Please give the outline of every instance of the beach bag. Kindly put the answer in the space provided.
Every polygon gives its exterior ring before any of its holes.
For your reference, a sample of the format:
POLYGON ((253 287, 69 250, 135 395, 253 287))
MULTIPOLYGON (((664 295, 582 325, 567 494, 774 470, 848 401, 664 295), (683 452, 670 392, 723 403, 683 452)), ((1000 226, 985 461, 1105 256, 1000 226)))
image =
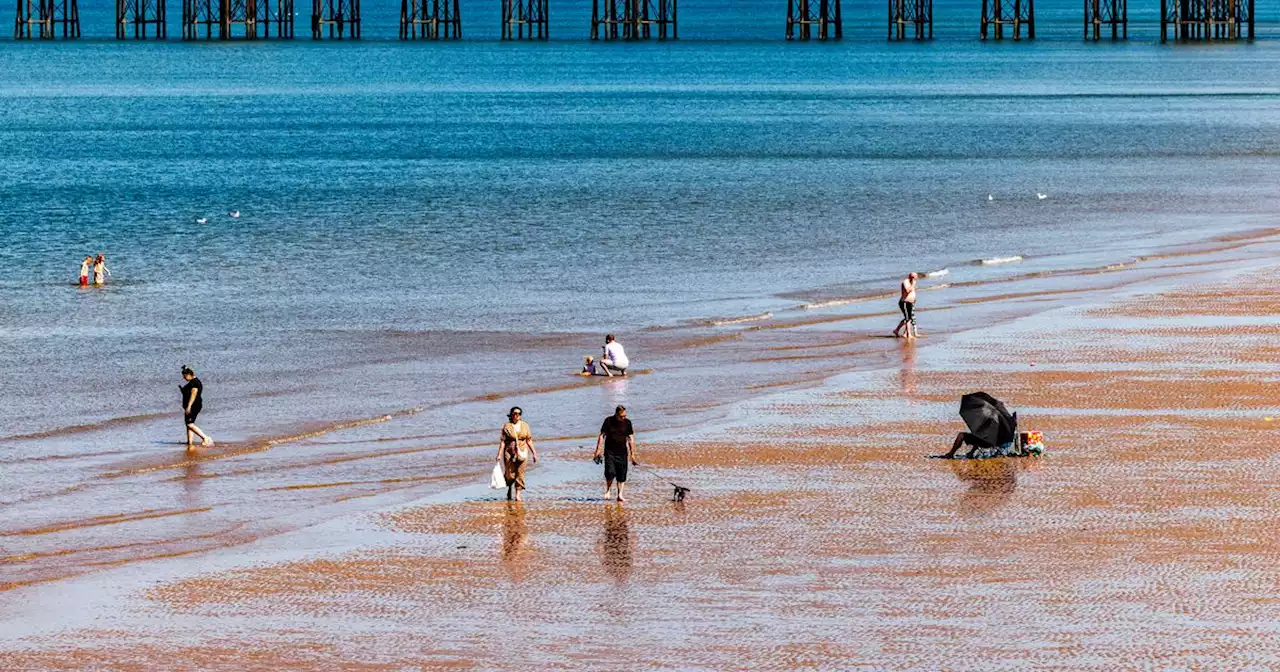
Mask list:
POLYGON ((1045 449, 1043 432, 1037 431, 1030 431, 1022 434, 1023 452, 1028 455, 1042 455, 1045 449))
POLYGON ((498 461, 495 465, 491 473, 489 487, 493 489, 500 489, 506 487, 504 470, 502 462, 498 461))

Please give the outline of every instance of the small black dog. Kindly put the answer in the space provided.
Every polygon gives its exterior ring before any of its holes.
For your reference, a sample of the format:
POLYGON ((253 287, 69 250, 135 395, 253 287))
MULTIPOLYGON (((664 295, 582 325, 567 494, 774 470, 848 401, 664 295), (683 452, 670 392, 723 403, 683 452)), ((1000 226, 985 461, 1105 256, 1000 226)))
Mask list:
POLYGON ((689 489, 678 486, 674 486, 674 496, 673 501, 679 502, 683 502, 687 493, 689 492, 689 489))

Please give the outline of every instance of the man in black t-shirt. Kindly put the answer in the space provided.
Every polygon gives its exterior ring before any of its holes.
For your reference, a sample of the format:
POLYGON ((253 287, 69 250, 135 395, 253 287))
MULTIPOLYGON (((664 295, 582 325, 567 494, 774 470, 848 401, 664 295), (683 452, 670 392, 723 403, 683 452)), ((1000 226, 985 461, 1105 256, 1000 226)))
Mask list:
POLYGON ((619 405, 615 408, 615 413, 604 420, 598 438, 594 458, 598 459, 603 457, 604 471, 606 486, 604 497, 608 499, 615 479, 617 483, 616 498, 619 502, 625 501, 623 494, 624 486, 627 480, 628 466, 638 464, 634 458, 635 446, 633 428, 624 406, 619 405))

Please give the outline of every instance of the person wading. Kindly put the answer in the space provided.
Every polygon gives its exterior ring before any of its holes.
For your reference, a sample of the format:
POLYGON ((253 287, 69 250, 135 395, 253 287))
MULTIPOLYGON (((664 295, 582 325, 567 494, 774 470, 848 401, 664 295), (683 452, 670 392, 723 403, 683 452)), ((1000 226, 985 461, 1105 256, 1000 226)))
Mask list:
POLYGON ((196 377, 194 371, 183 365, 181 372, 183 379, 188 382, 180 388, 184 413, 184 422, 187 430, 186 441, 189 451, 193 442, 192 438, 193 434, 201 438, 201 446, 213 446, 213 440, 200 429, 195 423, 202 408, 203 388, 201 381, 196 377))
POLYGON ((631 421, 627 417, 627 412, 624 406, 620 405, 615 408, 615 413, 605 419, 601 427, 593 457, 598 463, 603 457, 605 485, 604 498, 608 499, 615 480, 617 484, 616 497, 617 501, 624 502, 623 492, 627 477, 629 465, 636 465, 634 433, 631 421))
POLYGON ((917 273, 911 271, 901 284, 901 292, 898 306, 903 317, 893 332, 895 337, 901 337, 904 327, 906 338, 913 339, 919 335, 915 320, 914 313, 916 298, 916 285, 918 277, 917 273))
POLYGON ((522 408, 514 407, 509 410, 508 421, 502 427, 498 458, 503 464, 504 478, 508 488, 507 495, 508 500, 522 501, 522 492, 525 488, 525 471, 530 460, 536 464, 538 459, 532 436, 528 425, 522 418, 522 408))

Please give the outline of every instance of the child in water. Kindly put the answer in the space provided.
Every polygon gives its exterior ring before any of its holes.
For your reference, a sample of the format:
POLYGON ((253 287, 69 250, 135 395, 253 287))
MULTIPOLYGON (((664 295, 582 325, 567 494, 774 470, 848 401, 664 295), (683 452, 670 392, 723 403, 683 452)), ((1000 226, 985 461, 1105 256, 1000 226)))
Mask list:
POLYGON ((587 376, 596 375, 596 369, 593 357, 588 355, 584 357, 585 364, 584 365, 580 375, 587 376))
POLYGON ((93 281, 95 286, 100 286, 104 284, 105 278, 110 272, 105 263, 105 256, 99 252, 93 264, 93 281))
POLYGON ((87 287, 88 285, 90 269, 94 262, 94 257, 91 255, 87 255, 82 262, 79 275, 79 287, 87 287))

